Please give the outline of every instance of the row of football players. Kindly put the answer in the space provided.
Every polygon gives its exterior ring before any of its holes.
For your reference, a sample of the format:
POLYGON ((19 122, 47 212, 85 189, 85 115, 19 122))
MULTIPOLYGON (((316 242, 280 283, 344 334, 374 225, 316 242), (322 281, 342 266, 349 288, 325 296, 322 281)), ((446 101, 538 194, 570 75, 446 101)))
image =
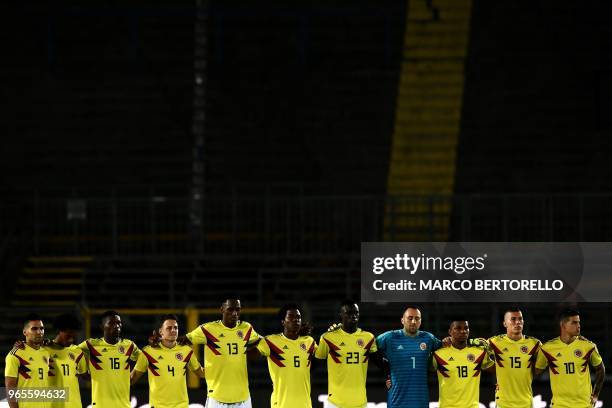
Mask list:
POLYGON ((81 326, 75 316, 61 315, 54 323, 58 335, 51 341, 44 339, 44 324, 39 316, 29 316, 24 323, 24 339, 6 357, 5 380, 7 390, 49 386, 68 389, 68 400, 48 402, 9 402, 10 407, 81 407, 78 376, 89 375, 92 383, 92 405, 101 408, 130 408, 130 385, 148 372, 150 406, 158 408, 171 407, 189 407, 185 375, 188 370, 205 379, 207 384, 207 408, 251 408, 247 370, 247 356, 260 354, 266 357, 273 385, 270 406, 276 408, 311 407, 310 386, 310 370, 314 358, 327 360, 328 382, 328 406, 343 408, 367 406, 366 379, 369 360, 373 362, 385 372, 389 407, 429 407, 427 376, 430 369, 438 373, 440 407, 478 407, 481 371, 494 371, 497 380, 496 403, 501 408, 523 407, 530 408, 532 404, 531 379, 549 367, 554 407, 586 407, 595 405, 605 377, 604 364, 595 344, 580 336, 580 317, 578 311, 566 310, 559 317, 560 336, 542 345, 538 340, 523 334, 524 321, 520 309, 507 309, 503 318, 506 333, 486 339, 469 339, 469 321, 464 317, 452 318, 447 336, 442 340, 421 329, 421 311, 416 306, 408 306, 401 318, 402 327, 376 336, 359 328, 359 306, 349 299, 340 306, 340 323, 322 335, 318 343, 310 336, 311 326, 304 321, 299 305, 286 305, 279 310, 278 318, 283 332, 261 337, 248 322, 240 320, 241 300, 229 298, 222 302, 220 320, 203 324, 185 336, 179 336, 178 318, 172 315, 162 316, 158 328, 141 351, 133 341, 121 337, 122 325, 120 314, 109 310, 101 316, 103 337, 74 344, 81 326), (204 370, 193 352, 192 344, 204 344, 204 370), (589 366, 594 368, 596 379, 592 388, 589 366))

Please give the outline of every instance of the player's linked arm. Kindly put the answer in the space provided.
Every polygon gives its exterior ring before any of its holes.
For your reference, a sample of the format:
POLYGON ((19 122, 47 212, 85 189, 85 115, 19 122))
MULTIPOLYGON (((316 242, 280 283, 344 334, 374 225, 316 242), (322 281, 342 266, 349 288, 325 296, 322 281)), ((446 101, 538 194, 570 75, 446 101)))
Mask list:
POLYGON ((384 372, 386 373, 389 371, 385 371, 385 366, 389 367, 385 363, 386 359, 384 358, 384 354, 380 351, 376 351, 374 352, 369 354, 369 360, 373 362, 374 364, 384 372))
POLYGON ((602 389, 605 378, 605 367, 603 361, 600 365, 594 367, 595 373, 595 382, 592 395, 591 401, 593 406, 594 406, 598 399, 598 397, 602 389))
POLYGON ((130 374, 130 385, 134 385, 145 373, 136 369, 133 369, 130 374))
MULTIPOLYGON (((5 379, 5 386, 7 390, 7 394, 9 390, 13 390, 17 388, 18 380, 16 377, 12 377, 6 376, 5 379)), ((10 408, 18 408, 18 403, 15 401, 9 401, 8 403, 10 408)))
POLYGON ((204 368, 200 366, 198 369, 192 371, 200 378, 205 379, 205 372, 204 368))

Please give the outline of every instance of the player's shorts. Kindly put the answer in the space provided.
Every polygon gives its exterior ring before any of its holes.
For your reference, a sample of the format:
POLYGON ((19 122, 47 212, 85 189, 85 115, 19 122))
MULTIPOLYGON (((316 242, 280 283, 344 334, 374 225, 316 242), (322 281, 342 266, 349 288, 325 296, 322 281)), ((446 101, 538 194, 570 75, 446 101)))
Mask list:
POLYGON ((250 397, 245 401, 233 403, 226 403, 220 402, 211 397, 207 397, 205 408, 252 408, 251 401, 250 397))
MULTIPOLYGON (((326 408, 343 408, 338 406, 337 406, 329 401, 327 401, 326 406, 326 408)), ((364 408, 368 407, 367 406, 367 404, 362 407, 364 408)))

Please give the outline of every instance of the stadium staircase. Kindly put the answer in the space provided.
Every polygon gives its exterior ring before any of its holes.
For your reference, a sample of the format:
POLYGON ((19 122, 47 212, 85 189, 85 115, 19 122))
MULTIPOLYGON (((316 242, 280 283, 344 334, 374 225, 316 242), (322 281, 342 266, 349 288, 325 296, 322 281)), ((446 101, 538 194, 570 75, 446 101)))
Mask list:
MULTIPOLYGON (((468 47, 471 10, 471 0, 444 0, 430 2, 410 1, 404 43, 404 55, 399 87, 388 181, 388 195, 432 196, 452 194, 454 185, 456 151, 460 126, 464 80, 464 66, 468 47)), ((418 241, 426 240, 445 241, 449 233, 451 206, 448 201, 424 200, 415 199, 396 205, 388 204, 385 221, 386 238, 391 240, 418 241)))
POLYGON ((70 307, 80 302, 83 279, 85 269, 91 266, 93 258, 88 256, 71 256, 53 257, 30 257, 17 281, 11 302, 12 306, 29 307, 70 307))

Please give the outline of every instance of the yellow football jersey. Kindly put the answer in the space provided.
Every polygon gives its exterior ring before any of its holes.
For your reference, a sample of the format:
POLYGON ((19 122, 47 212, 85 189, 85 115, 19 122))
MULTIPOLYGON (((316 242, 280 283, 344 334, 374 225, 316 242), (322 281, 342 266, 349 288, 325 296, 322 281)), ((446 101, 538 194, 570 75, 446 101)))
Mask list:
MULTIPOLYGON (((45 388, 49 386, 48 382, 49 362, 49 353, 43 348, 35 349, 26 344, 24 349, 13 348, 5 358, 5 377, 12 377, 17 378, 17 386, 19 389, 30 388, 45 388)), ((41 408, 49 408, 48 402, 19 402, 20 408, 34 407, 41 408)))
POLYGON ((541 345, 540 341, 534 338, 526 336, 519 340, 513 340, 504 334, 489 338, 489 343, 492 353, 492 357, 496 365, 497 386, 496 391, 496 404, 502 408, 531 408, 533 404, 532 382, 533 376, 533 372, 539 349, 541 345))
POLYGON ((249 398, 246 351, 248 346, 256 342, 260 337, 248 322, 238 322, 234 328, 228 328, 219 320, 202 325, 186 335, 193 344, 204 344, 204 363, 208 393, 209 396, 222 403, 233 403, 245 401, 249 398))
POLYGON ((256 346, 262 355, 267 357, 268 366, 273 385, 270 408, 312 408, 310 392, 311 388, 310 377, 311 364, 316 348, 316 343, 311 336, 301 336, 294 340, 287 338, 282 333, 267 336, 256 346))
POLYGON ((578 338, 569 344, 562 342, 558 337, 543 344, 537 357, 536 368, 543 369, 549 366, 550 380, 553 396, 551 405, 555 408, 591 408, 590 399, 592 392, 589 364, 594 367, 598 366, 603 362, 595 344, 587 340, 583 340, 578 338))
POLYGON ((439 349, 433 353, 432 365, 436 369, 437 373, 439 388, 439 404, 440 408, 479 408, 479 389, 481 373, 482 369, 490 367, 494 364, 490 357, 484 349, 477 347, 471 346, 460 349, 451 346, 439 349))
POLYGON ((156 408, 187 408, 189 403, 186 382, 186 373, 188 368, 193 371, 198 370, 201 366, 193 352, 192 347, 177 345, 172 348, 167 348, 161 343, 159 347, 154 347, 148 346, 144 347, 140 356, 136 364, 135 369, 141 372, 148 372, 149 392, 149 406, 156 408))
POLYGON ((136 362, 141 352, 133 341, 121 338, 116 344, 109 344, 102 338, 92 339, 82 342, 79 346, 84 352, 88 362, 88 368, 91 376, 92 388, 92 408, 130 408, 130 361, 136 362))
POLYGON ((350 334, 341 329, 337 329, 326 333, 322 335, 315 356, 320 359, 327 359, 328 379, 328 400, 337 406, 344 408, 362 408, 367 404, 366 383, 369 354, 377 351, 375 338, 372 333, 359 329, 355 332, 350 334))
POLYGON ((56 388, 68 388, 68 401, 54 401, 50 402, 51 408, 82 408, 78 377, 77 374, 82 374, 87 372, 87 363, 83 352, 77 345, 73 345, 66 347, 53 343, 43 348, 50 354, 49 367, 49 386, 56 388))

